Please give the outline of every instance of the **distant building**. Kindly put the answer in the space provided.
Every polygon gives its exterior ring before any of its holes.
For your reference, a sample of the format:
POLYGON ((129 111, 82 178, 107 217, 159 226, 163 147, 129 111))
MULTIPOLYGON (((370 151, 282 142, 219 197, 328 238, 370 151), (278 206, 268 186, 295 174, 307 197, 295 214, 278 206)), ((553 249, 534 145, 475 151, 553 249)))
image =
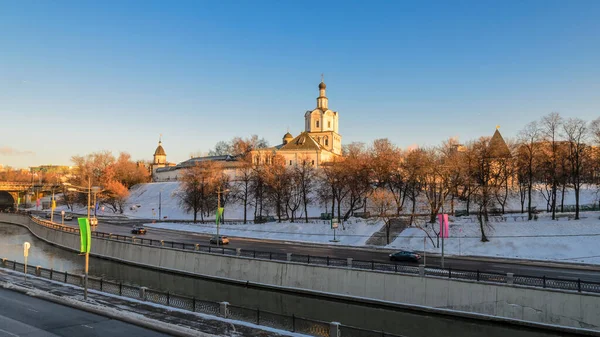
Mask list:
MULTIPOLYGON (((272 147, 250 151, 250 156, 254 165, 267 165, 271 164, 275 156, 281 156, 287 166, 292 166, 305 161, 318 168, 324 163, 331 161, 342 155, 341 135, 339 133, 339 113, 328 108, 328 99, 326 95, 326 85, 322 80, 318 87, 319 91, 316 108, 305 112, 304 116, 305 122, 304 131, 295 137, 289 132, 284 135, 281 144, 272 147)), ((180 179, 183 170, 201 162, 212 161, 218 163, 231 178, 235 177, 236 171, 242 164, 235 156, 218 156, 196 157, 177 164, 167 162, 166 153, 159 139, 159 144, 154 153, 154 159, 151 165, 152 181, 171 181, 180 179)))
POLYGON ((72 168, 70 166, 58 165, 39 165, 41 166, 31 167, 30 166, 29 171, 32 172, 52 173, 59 174, 68 174, 70 173, 72 168))
POLYGON ((339 116, 338 112, 330 110, 328 106, 328 99, 326 96, 326 85, 322 80, 319 86, 319 95, 317 98, 317 105, 315 109, 307 111, 304 116, 305 122, 305 130, 295 137, 288 132, 282 137, 282 144, 269 148, 255 150, 251 152, 252 160, 254 164, 270 164, 274 155, 280 155, 287 166, 296 165, 302 161, 306 161, 318 168, 324 162, 332 161, 333 159, 342 155, 341 135, 339 133, 339 116))
POLYGON ((150 169, 151 173, 152 181, 162 181, 164 180, 160 172, 156 172, 162 168, 166 168, 176 166, 176 164, 167 162, 166 158, 167 156, 165 151, 162 145, 162 139, 159 139, 158 145, 154 153, 153 157, 153 161, 150 165, 150 169))

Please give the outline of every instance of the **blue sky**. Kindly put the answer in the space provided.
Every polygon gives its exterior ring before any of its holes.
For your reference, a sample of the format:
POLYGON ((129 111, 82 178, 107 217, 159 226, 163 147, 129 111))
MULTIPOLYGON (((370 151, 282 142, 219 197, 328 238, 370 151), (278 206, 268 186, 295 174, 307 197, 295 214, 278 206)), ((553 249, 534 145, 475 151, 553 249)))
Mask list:
POLYGON ((342 143, 388 138, 400 146, 439 144, 443 140, 457 135, 462 142, 493 133, 497 124, 505 137, 513 137, 525 124, 551 112, 590 120, 600 116, 600 1, 341 1, 337 2, 283 1, 145 1, 57 2, 0 1, 0 165, 22 167, 46 164, 70 164, 70 156, 104 150, 129 152, 134 159, 151 159, 160 133, 170 162, 183 161, 192 153, 208 151, 217 141, 256 134, 276 145, 288 128, 295 135, 302 131, 304 111, 315 108, 321 72, 325 74, 330 108, 339 112, 342 143))

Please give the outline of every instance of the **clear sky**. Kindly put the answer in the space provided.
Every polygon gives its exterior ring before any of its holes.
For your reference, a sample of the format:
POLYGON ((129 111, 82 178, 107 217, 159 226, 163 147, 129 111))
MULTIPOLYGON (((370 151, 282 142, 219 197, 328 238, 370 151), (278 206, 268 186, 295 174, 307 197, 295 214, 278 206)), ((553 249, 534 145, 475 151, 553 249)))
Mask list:
POLYGON ((22 167, 46 164, 69 165, 71 156, 104 150, 129 152, 134 159, 151 159, 161 132, 168 161, 178 162, 189 158, 190 153, 208 151, 217 141, 256 134, 267 139, 271 145, 278 144, 288 128, 296 136, 304 127, 303 113, 315 107, 321 73, 325 74, 330 108, 339 112, 342 143, 388 138, 402 148, 413 144, 434 145, 453 135, 464 141, 492 134, 497 124, 505 137, 512 137, 527 123, 553 111, 590 120, 600 116, 600 1, 338 1, 138 1, 0 1, 0 165, 22 167))

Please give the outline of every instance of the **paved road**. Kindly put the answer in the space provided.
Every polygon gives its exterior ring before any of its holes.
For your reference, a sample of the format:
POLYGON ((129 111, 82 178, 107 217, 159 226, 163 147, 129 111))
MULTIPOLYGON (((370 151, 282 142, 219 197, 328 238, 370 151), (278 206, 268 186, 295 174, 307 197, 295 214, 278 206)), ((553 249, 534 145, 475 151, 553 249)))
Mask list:
POLYGON ((116 320, 39 299, 5 289, 0 289, 0 337, 17 337, 21 336, 34 337, 53 337, 57 336, 70 337, 95 336, 102 337, 111 336, 136 337, 162 337, 167 335, 116 320))
MULTIPOLYGON (((389 262, 389 252, 376 251, 358 248, 349 248, 280 241, 275 242, 255 239, 233 238, 227 248, 240 248, 244 250, 253 250, 280 253, 288 253, 317 256, 326 256, 338 258, 352 258, 356 260, 383 262, 389 262)), ((474 259, 467 260, 450 258, 446 257, 444 266, 448 268, 487 272, 506 273, 512 272, 517 275, 542 276, 575 280, 579 279, 594 282, 600 282, 600 271, 590 270, 585 270, 563 267, 537 266, 525 263, 503 262, 491 262, 474 259)), ((148 231, 144 238, 195 244, 207 245, 211 235, 206 234, 147 228, 148 231)), ((127 220, 107 218, 99 219, 99 224, 96 229, 97 231, 130 236, 132 224, 139 224, 151 222, 153 220, 131 219, 127 220)), ((437 256, 427 256, 426 260, 427 266, 441 266, 441 259, 437 256)), ((65 222, 65 225, 76 226, 76 220, 65 222)))

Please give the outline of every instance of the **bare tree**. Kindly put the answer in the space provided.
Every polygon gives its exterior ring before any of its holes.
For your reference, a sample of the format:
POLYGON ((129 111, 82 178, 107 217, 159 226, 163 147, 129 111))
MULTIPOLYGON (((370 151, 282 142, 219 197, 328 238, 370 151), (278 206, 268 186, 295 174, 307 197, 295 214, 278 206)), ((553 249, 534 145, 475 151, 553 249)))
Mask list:
POLYGON ((208 213, 210 209, 214 208, 213 204, 215 203, 216 199, 215 195, 219 180, 217 169, 214 163, 209 162, 198 163, 190 168, 185 170, 181 179, 182 184, 181 191, 179 195, 181 206, 188 212, 192 212, 194 217, 193 219, 194 223, 197 222, 197 216, 200 212, 201 221, 204 221, 204 214, 208 213))
POLYGON ((477 141, 471 144, 469 151, 473 152, 474 161, 474 165, 471 171, 474 179, 478 187, 478 193, 475 194, 475 201, 478 206, 478 215, 477 215, 480 226, 481 236, 481 241, 485 242, 489 241, 486 235, 485 230, 489 222, 488 210, 492 205, 492 199, 491 199, 494 183, 494 157, 490 151, 489 138, 482 137, 477 141))
POLYGON ((251 190, 253 175, 253 170, 251 164, 247 162, 243 162, 241 167, 239 168, 236 180, 233 182, 232 187, 234 191, 232 194, 242 203, 244 209, 243 222, 245 225, 247 222, 247 210, 252 189, 251 190))
POLYGON ((537 166, 536 160, 540 149, 540 145, 541 131, 536 121, 534 121, 526 125, 524 129, 520 131, 519 135, 520 143, 522 144, 518 152, 519 162, 523 167, 527 184, 528 206, 528 219, 533 220, 532 197, 532 192, 537 166))
POLYGON ((416 206, 418 198, 421 194, 422 188, 420 177, 421 164, 424 160, 425 152, 419 148, 408 152, 405 157, 405 160, 402 164, 402 168, 406 180, 405 193, 411 202, 410 224, 413 225, 416 214, 416 206))
POLYGON ((374 216, 378 219, 383 222, 386 230, 386 234, 387 244, 390 244, 390 236, 391 220, 396 217, 395 212, 395 206, 394 197, 390 191, 383 188, 379 188, 374 190, 370 197, 371 202, 369 207, 374 216))
MULTIPOLYGON (((347 208, 343 218, 346 221, 353 212, 365 207, 366 198, 370 193, 372 189, 369 178, 370 178, 368 162, 368 158, 363 144, 354 143, 347 147, 347 155, 345 159, 341 164, 341 175, 343 188, 337 196, 343 196, 345 191, 347 196, 345 204, 347 208)), ((338 216, 341 220, 340 213, 341 215, 340 207, 342 203, 342 199, 338 199, 338 216)))
POLYGON ((563 128, 564 134, 569 146, 569 157, 571 172, 571 180, 573 185, 575 196, 576 205, 575 218, 577 220, 579 219, 580 197, 580 190, 583 183, 582 174, 584 169, 583 165, 585 160, 586 140, 588 133, 587 123, 583 120, 578 118, 570 118, 564 123, 563 128))
POLYGON ((297 175, 298 171, 294 169, 288 169, 287 175, 289 182, 288 187, 288 191, 285 202, 286 206, 286 210, 290 210, 289 217, 291 222, 294 222, 296 218, 296 213, 300 208, 300 207, 303 202, 303 190, 302 185, 301 178, 298 174, 297 175))
POLYGON ((278 222, 281 222, 283 213, 286 212, 286 203, 289 199, 290 185, 289 173, 285 165, 283 158, 279 156, 274 156, 272 164, 265 167, 265 183, 268 188, 267 192, 268 199, 275 209, 278 218, 278 222))
POLYGON ((315 187, 315 171, 314 167, 308 158, 303 158, 300 163, 294 167, 293 171, 294 181, 300 189, 301 196, 306 223, 308 223, 308 206, 311 202, 311 196, 315 187))
POLYGON ((558 140, 561 124, 562 126, 562 118, 558 113, 554 112, 542 118, 542 132, 544 141, 548 144, 547 159, 547 165, 545 165, 549 182, 551 186, 550 206, 552 213, 552 219, 556 219, 556 205, 557 199, 558 177, 558 148, 559 144, 558 140))
POLYGON ((396 147, 387 139, 376 139, 373 143, 368 155, 369 159, 368 164, 372 177, 369 179, 374 182, 375 186, 388 188, 391 193, 396 206, 396 215, 400 214, 405 200, 404 187, 404 178, 400 169, 401 157, 401 151, 396 147))

